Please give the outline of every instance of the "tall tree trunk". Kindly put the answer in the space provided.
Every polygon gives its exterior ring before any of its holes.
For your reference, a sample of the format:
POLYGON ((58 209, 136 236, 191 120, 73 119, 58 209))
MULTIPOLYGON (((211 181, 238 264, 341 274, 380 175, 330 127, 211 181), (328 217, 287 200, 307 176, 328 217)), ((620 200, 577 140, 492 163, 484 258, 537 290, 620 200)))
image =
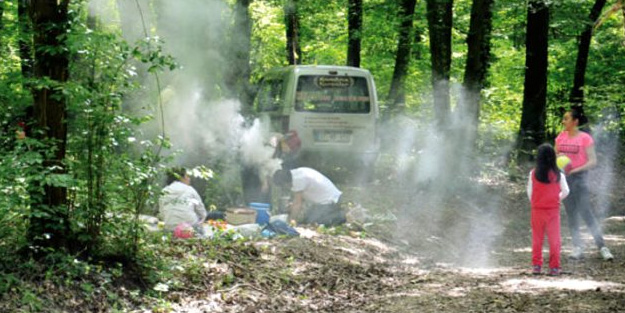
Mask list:
POLYGON ((574 75, 573 87, 571 91, 569 100, 572 104, 580 106, 584 103, 584 93, 583 89, 585 82, 585 76, 587 65, 590 45, 594 23, 597 21, 607 0, 596 0, 592 8, 588 19, 583 31, 578 38, 579 41, 578 46, 578 52, 574 75))
POLYGON ((363 4, 362 0, 348 0, 348 39, 347 62, 347 66, 360 67, 361 38, 362 31, 363 9, 363 4))
POLYGON ((237 96, 243 105, 243 110, 249 110, 252 102, 253 92, 250 82, 250 52, 251 30, 251 21, 249 11, 249 7, 251 0, 237 0, 234 7, 234 25, 230 50, 231 66, 227 71, 226 78, 226 83, 231 92, 237 96))
POLYGON ((467 39, 468 50, 463 83, 462 113, 466 115, 467 128, 464 135, 469 137, 472 142, 476 137, 480 111, 481 92, 485 84, 486 75, 488 70, 490 58, 490 42, 492 27, 492 8, 493 0, 474 0, 472 6, 469 33, 467 39))
POLYGON ((411 52, 412 42, 412 32, 416 0, 403 0, 400 9, 399 14, 401 22, 399 28, 399 32, 394 71, 388 97, 388 103, 392 112, 401 108, 405 105, 405 97, 404 80, 408 69, 411 52))
POLYGON ((450 99, 449 84, 451 61, 451 40, 453 0, 427 0, 427 16, 430 35, 431 69, 432 70, 431 79, 433 88, 435 121, 441 130, 447 124, 450 112, 450 99))
POLYGON ((517 142, 519 161, 524 162, 528 161, 532 159, 532 150, 542 143, 545 137, 546 101, 547 89, 549 10, 546 0, 530 0, 528 4, 526 40, 526 53, 524 91, 521 122, 517 142))
MULTIPOLYGON (((51 154, 45 154, 44 167, 51 170, 52 174, 64 174, 66 171, 64 162, 67 138, 67 129, 65 121, 66 106, 65 97, 59 85, 67 81, 69 60, 65 42, 68 26, 68 6, 69 0, 58 1, 40 0, 31 0, 30 15, 34 32, 35 60, 33 69, 34 77, 40 79, 50 79, 49 83, 44 86, 33 86, 34 110, 37 126, 41 130, 40 139, 52 140, 54 146, 51 154)), ((39 185, 43 187, 43 197, 35 197, 31 206, 32 213, 30 219, 29 238, 38 245, 59 248, 65 247, 69 229, 67 199, 67 187, 51 185, 40 180, 39 185)))
POLYGON ((297 4, 297 0, 287 0, 285 6, 285 15, 286 37, 286 45, 287 59, 290 65, 301 64, 301 50, 299 42, 299 22, 297 4))
POLYGON ((28 15, 28 0, 18 0, 18 12, 19 38, 18 43, 22 74, 26 78, 33 78, 33 54, 32 50, 33 40, 32 26, 31 21, 28 15))

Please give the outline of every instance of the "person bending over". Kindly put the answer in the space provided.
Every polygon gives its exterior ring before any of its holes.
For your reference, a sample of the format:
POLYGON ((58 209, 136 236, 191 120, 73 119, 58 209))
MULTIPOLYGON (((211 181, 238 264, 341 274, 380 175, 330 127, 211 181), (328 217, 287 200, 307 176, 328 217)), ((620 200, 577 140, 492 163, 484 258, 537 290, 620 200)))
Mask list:
POLYGON ((291 189, 293 201, 288 209, 289 219, 306 224, 310 224, 314 223, 328 226, 341 224, 345 222, 345 214, 340 204, 340 200, 342 193, 326 176, 314 169, 306 167, 301 167, 290 170, 282 169, 276 172, 273 177, 273 182, 278 186, 291 189))

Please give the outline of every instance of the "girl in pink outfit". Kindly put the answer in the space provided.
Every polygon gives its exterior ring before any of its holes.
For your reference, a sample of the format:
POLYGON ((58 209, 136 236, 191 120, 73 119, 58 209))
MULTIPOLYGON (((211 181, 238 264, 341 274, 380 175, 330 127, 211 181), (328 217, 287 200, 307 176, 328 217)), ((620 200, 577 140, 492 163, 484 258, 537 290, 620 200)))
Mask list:
POLYGON ((533 274, 537 275, 541 273, 542 263, 543 263, 542 252, 543 241, 546 232, 550 248, 549 257, 549 275, 555 276, 559 274, 560 268, 560 251, 561 247, 560 226, 560 201, 568 195, 569 191, 565 176, 559 170, 556 164, 556 156, 554 148, 549 144, 542 144, 538 149, 536 161, 536 167, 530 171, 527 188, 527 193, 531 203, 532 250, 532 256, 533 274))
POLYGON ((589 191, 587 183, 587 176, 588 170, 594 167, 597 163, 597 159, 595 151, 593 138, 589 134, 578 129, 579 125, 583 124, 585 118, 579 110, 573 108, 564 114, 562 122, 564 129, 556 138, 556 152, 560 155, 567 155, 571 160, 570 165, 565 168, 565 172, 571 191, 571 196, 564 201, 564 205, 566 210, 568 224, 571 234, 574 247, 570 257, 574 259, 579 259, 583 257, 583 244, 580 237, 579 222, 579 217, 583 218, 587 225, 593 237, 600 254, 604 260, 611 260, 614 258, 610 251, 605 245, 602 232, 600 226, 592 212, 589 191))

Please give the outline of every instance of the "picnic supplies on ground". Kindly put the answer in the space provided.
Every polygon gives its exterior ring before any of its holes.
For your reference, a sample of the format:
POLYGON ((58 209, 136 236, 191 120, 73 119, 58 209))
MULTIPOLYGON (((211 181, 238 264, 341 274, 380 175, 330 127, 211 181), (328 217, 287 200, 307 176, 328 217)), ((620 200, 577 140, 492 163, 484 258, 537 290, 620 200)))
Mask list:
POLYGON ((282 214, 278 215, 275 215, 270 217, 270 222, 274 222, 275 221, 280 220, 286 223, 288 220, 288 214, 282 214))
POLYGON ((245 237, 257 237, 261 232, 261 230, 262 226, 258 224, 254 223, 252 224, 246 224, 234 226, 233 225, 232 229, 240 234, 245 237))
MULTIPOLYGON (((299 236, 299 232, 285 222, 281 220, 274 220, 276 221, 269 222, 265 227, 262 232, 266 231, 267 234, 273 233, 276 235, 299 236)), ((273 236, 269 236, 267 237, 271 237, 273 236)))
POLYGON ((187 239, 193 237, 195 232, 193 226, 188 223, 183 222, 183 223, 178 224, 175 228, 174 227, 173 234, 175 238, 183 239, 187 239))
POLYGON ((256 223, 257 217, 257 211, 253 209, 245 208, 228 208, 225 215, 227 222, 232 225, 236 225, 249 224, 256 223))
POLYGON ((269 212, 270 208, 270 204, 266 203, 251 202, 253 203, 249 203, 249 207, 257 212, 255 222, 259 224, 265 224, 269 222, 270 216, 269 212))

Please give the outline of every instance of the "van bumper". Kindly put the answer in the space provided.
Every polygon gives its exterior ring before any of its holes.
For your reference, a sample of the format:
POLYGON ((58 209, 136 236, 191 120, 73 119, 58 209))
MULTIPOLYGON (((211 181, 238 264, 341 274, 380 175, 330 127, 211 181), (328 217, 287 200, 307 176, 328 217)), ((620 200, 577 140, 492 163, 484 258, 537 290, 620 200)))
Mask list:
POLYGON ((300 151, 298 158, 298 162, 300 166, 313 166, 320 165, 329 166, 327 165, 342 166, 355 168, 364 167, 370 167, 374 166, 380 155, 379 151, 342 151, 338 150, 320 151, 300 151))

